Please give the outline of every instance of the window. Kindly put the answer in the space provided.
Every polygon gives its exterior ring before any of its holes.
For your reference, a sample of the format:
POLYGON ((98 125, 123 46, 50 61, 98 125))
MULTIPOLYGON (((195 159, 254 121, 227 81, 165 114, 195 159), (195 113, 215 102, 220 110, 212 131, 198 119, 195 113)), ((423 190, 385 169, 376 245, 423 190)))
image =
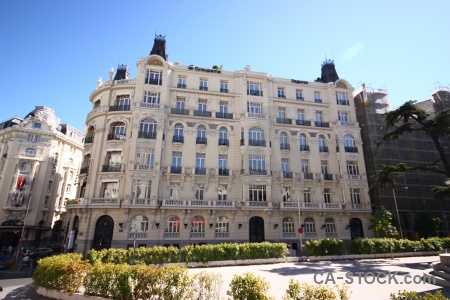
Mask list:
POLYGON ((184 128, 182 124, 176 124, 174 130, 174 137, 183 137, 183 130, 184 128))
POLYGON ((177 87, 180 88, 184 88, 185 90, 186 86, 186 77, 180 77, 182 76, 178 77, 178 82, 177 87))
POLYGON ((41 123, 33 123, 33 128, 38 129, 42 128, 41 127, 41 123))
POLYGON ((346 162, 347 166, 347 173, 350 175, 359 175, 359 168, 358 161, 348 161, 346 162))
POLYGON ((118 193, 119 183, 117 182, 106 182, 108 183, 103 183, 102 188, 102 192, 103 198, 118 198, 118 193))
POLYGON ((34 148, 26 148, 26 154, 31 155, 35 155, 37 154, 37 150, 34 148))
POLYGON ((285 217, 282 222, 283 226, 283 236, 286 237, 291 237, 295 236, 294 222, 292 218, 290 217, 285 217))
POLYGON ((329 218, 325 219, 325 230, 326 236, 336 236, 336 229, 334 220, 332 218, 329 218))
POLYGON ((357 147, 355 145, 355 141, 353 137, 349 135, 345 135, 344 138, 344 147, 346 152, 353 152, 353 153, 357 152, 357 147))
POLYGON ((263 202, 267 201, 266 186, 267 185, 255 185, 251 184, 250 186, 249 184, 249 201, 254 201, 263 202))
POLYGON ((283 178, 289 178, 289 160, 284 158, 281 161, 281 165, 283 174, 283 178))
POLYGON ((180 219, 176 216, 169 216, 166 220, 165 234, 166 233, 178 233, 179 235, 181 224, 180 219))
POLYGON ((228 135, 227 128, 225 127, 221 127, 219 130, 219 145, 223 145, 228 146, 228 135))
POLYGON ((206 100, 199 100, 198 105, 198 111, 201 112, 205 113, 207 110, 207 104, 206 100))
POLYGON ((106 164, 109 165, 117 165, 122 163, 122 152, 118 151, 108 151, 106 157, 106 164))
POLYGON ((170 191, 170 199, 173 200, 178 200, 179 198, 179 188, 177 187, 172 187, 170 191))
POLYGON ((135 180, 133 181, 132 192, 132 197, 138 199, 149 199, 151 194, 151 181, 143 180, 135 180))
POLYGON ((47 187, 47 193, 50 193, 52 191, 53 181, 49 181, 47 187))
POLYGON ((40 136, 38 135, 28 134, 27 139, 28 142, 39 142, 40 140, 40 136))
POLYGON ((305 236, 309 236, 317 234, 316 233, 315 223, 313 219, 311 218, 305 218, 304 223, 304 228, 305 236))
POLYGON ((181 164, 182 152, 173 152, 172 166, 175 167, 181 167, 181 164))
POLYGON ((247 95, 260 96, 262 96, 261 85, 261 83, 253 82, 248 82, 247 85, 247 95))
POLYGON ((206 79, 200 79, 200 83, 199 88, 200 90, 207 91, 208 89, 207 83, 208 83, 206 79))
POLYGON ((155 120, 149 119, 145 119, 141 121, 140 125, 140 129, 138 135, 139 138, 155 139, 156 138, 157 130, 157 123, 155 120))
POLYGON ((138 150, 141 151, 136 153, 136 168, 134 169, 150 169, 154 164, 154 149, 148 149, 146 150, 138 150))
POLYGON ((35 142, 40 142, 40 136, 39 135, 35 135, 34 143, 35 142))
POLYGON ((218 200, 221 201, 226 201, 227 199, 227 186, 225 185, 220 185, 218 188, 218 200))
POLYGON ((304 121, 305 119, 304 114, 304 110, 298 110, 297 113, 297 119, 301 121, 304 121))
POLYGON ((72 185, 68 184, 66 186, 66 191, 64 192, 69 193, 71 192, 71 186, 72 185))
POLYGON ((265 146, 265 143, 264 130, 260 128, 255 128, 250 128, 249 131, 249 145, 254 146, 265 146))
POLYGON ((314 92, 314 97, 315 103, 322 103, 320 92, 314 92))
POLYGON ((29 142, 33 142, 34 136, 35 135, 29 134, 28 133, 27 140, 29 142))
POLYGON ((319 145, 319 152, 328 152, 328 149, 326 148, 325 141, 325 137, 323 135, 319 135, 318 139, 319 145))
POLYGON ((227 155, 219 155, 219 169, 227 169, 227 155))
POLYGON ((283 202, 291 202, 291 196, 290 187, 283 187, 283 202))
POLYGON ((304 202, 307 203, 311 203, 311 193, 310 188, 304 188, 303 190, 304 202))
POLYGON ((201 216, 194 216, 191 221, 191 233, 204 233, 205 231, 205 219, 201 216))
POLYGON ((199 144, 207 144, 206 131, 206 130, 205 126, 202 125, 198 127, 197 132, 197 136, 196 143, 199 144))
POLYGON ((149 92, 145 91, 144 93, 144 97, 143 101, 144 103, 155 104, 159 104, 160 102, 160 97, 159 93, 149 92))
POLYGON ((290 148, 288 141, 287 134, 285 132, 281 132, 280 135, 280 149, 283 150, 289 150, 290 148))
POLYGON ((178 111, 184 111, 185 107, 185 99, 183 98, 177 98, 176 105, 177 112, 178 111))
POLYGON ((144 233, 148 231, 149 223, 149 221, 147 217, 142 215, 138 215, 134 217, 133 217, 131 221, 130 228, 130 233, 139 232, 144 233))
POLYGON ((145 83, 148 84, 157 85, 161 85, 162 83, 162 72, 160 71, 156 71, 148 70, 146 74, 145 83))
POLYGON ((328 204, 331 203, 331 189, 327 188, 325 188, 324 191, 324 203, 328 204))
POLYGON ((194 196, 195 200, 202 201, 203 201, 204 187, 204 185, 202 184, 195 184, 194 191, 194 196))
POLYGON ((262 113, 262 104, 260 103, 247 103, 247 112, 249 113, 249 117, 259 117, 262 113))
POLYGON ((339 111, 338 113, 338 117, 339 121, 344 122, 348 122, 349 118, 348 120, 348 113, 344 111, 339 111))
POLYGON ((300 143, 300 151, 309 151, 309 148, 307 144, 307 139, 305 134, 300 134, 300 141, 299 139, 300 143))
POLYGON ((229 92, 228 87, 228 82, 224 81, 221 81, 220 84, 220 92, 224 93, 228 93, 229 92))
POLYGON ((285 90, 284 88, 280 88, 280 86, 277 90, 278 96, 278 98, 284 98, 282 99, 286 98, 285 94, 285 90))
POLYGON ((321 170, 322 174, 328 174, 328 162, 324 160, 321 160, 321 170))
POLYGON ((267 170, 266 169, 265 166, 265 156, 257 155, 249 155, 249 164, 250 174, 252 174, 252 171, 258 172, 267 170))
POLYGON ((283 107, 279 107, 278 110, 278 118, 282 120, 284 120, 286 117, 286 109, 283 107))
POLYGON ((110 139, 117 140, 125 140, 126 130, 125 124, 122 122, 118 122, 113 124, 111 130, 111 134, 110 139))
POLYGON ((362 200, 361 189, 359 188, 351 188, 350 190, 351 196, 351 200, 352 204, 362 204, 362 200))
POLYGON ((315 113, 316 118, 315 125, 319 127, 323 126, 322 125, 323 120, 323 116, 321 111, 316 111, 316 115, 315 113))
POLYGON ((339 92, 335 93, 337 94, 337 104, 340 105, 348 105, 346 100, 345 93, 343 92, 339 92))
POLYGON ((219 216, 216 220, 215 233, 216 237, 229 237, 229 222, 228 218, 223 216, 219 216))
POLYGON ((303 91, 301 90, 296 90, 296 99, 299 100, 303 100, 303 91))
POLYGON ((220 107, 219 108, 220 114, 222 117, 227 115, 228 111, 228 102, 221 101, 220 103, 220 107))
POLYGON ((199 153, 197 153, 196 156, 196 165, 195 174, 204 174, 206 173, 205 166, 205 154, 199 153))
POLYGON ((71 180, 73 179, 73 176, 74 174, 71 170, 69 173, 68 179, 71 180))
POLYGON ((122 111, 125 110, 129 110, 130 100, 130 96, 128 95, 118 95, 116 99, 116 110, 122 111))
POLYGON ((305 173, 309 173, 309 160, 305 159, 302 159, 301 162, 302 172, 305 173))

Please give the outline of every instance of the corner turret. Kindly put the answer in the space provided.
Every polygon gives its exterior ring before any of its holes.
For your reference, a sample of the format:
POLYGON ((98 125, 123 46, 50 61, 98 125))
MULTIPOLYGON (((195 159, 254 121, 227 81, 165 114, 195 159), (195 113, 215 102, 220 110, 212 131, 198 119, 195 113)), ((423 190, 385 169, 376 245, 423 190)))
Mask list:
POLYGON ((335 68, 335 65, 333 60, 326 60, 322 63, 321 74, 321 81, 324 83, 332 82, 336 82, 339 78, 335 68))
POLYGON ((167 60, 166 49, 166 43, 165 36, 161 35, 155 35, 154 44, 152 49, 150 53, 150 55, 157 55, 161 56, 164 60, 167 60))

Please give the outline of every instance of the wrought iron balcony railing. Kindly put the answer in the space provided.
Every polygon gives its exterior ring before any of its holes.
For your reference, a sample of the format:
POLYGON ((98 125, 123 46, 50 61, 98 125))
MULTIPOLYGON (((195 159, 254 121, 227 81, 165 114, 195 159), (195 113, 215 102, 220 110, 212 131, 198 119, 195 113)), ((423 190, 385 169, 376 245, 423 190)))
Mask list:
POLYGON ((211 117, 211 112, 209 111, 198 110, 194 110, 194 115, 196 116, 211 117))
POLYGON ((240 145, 243 146, 245 145, 245 139, 241 139, 240 141, 240 145))
POLYGON ((227 139, 219 139, 218 141, 218 145, 221 146, 229 146, 229 140, 227 139))
POLYGON ((329 122, 327 122, 315 121, 315 127, 329 127, 329 122))
POLYGON ((249 146, 260 146, 265 147, 266 145, 266 141, 264 140, 257 140, 249 139, 249 146))
POLYGON ((162 85, 162 79, 152 79, 146 78, 145 80, 145 84, 158 85, 162 85))
POLYGON ((311 121, 301 120, 302 119, 297 119, 296 121, 296 125, 311 126, 311 121))
POLYGON ((84 144, 88 144, 93 143, 94 137, 95 136, 88 136, 90 137, 85 137, 84 144))
POLYGON ((356 147, 345 146, 345 152, 358 153, 358 148, 356 147))
POLYGON ((196 144, 200 144, 207 145, 207 138, 205 137, 197 137, 196 140, 196 144))
POLYGON ((176 143, 184 143, 184 136, 173 136, 173 142, 176 143))
POLYGON ((189 115, 189 110, 187 109, 175 108, 171 108, 171 113, 173 114, 188 115, 189 115))
POLYGON ((323 174, 324 180, 333 180, 333 176, 334 175, 325 173, 323 174))
POLYGON ((195 170, 195 174, 204 175, 206 174, 206 168, 204 168, 196 167, 195 170))
POLYGON ((187 89, 185 88, 187 88, 186 84, 179 84, 181 83, 177 84, 177 88, 187 89))
POLYGON ((319 152, 329 152, 328 149, 328 147, 326 146, 320 146, 319 148, 319 152))
POLYGON ((292 119, 288 118, 276 118, 276 123, 285 124, 292 124, 292 119))
POLYGON ((314 177, 313 173, 304 173, 304 179, 314 179, 314 177))
POLYGON ((286 143, 281 143, 280 145, 280 149, 283 150, 290 150, 290 144, 286 143))
POLYGON ((112 164, 102 165, 102 172, 120 172, 122 167, 122 164, 118 163, 114 163, 116 164, 112 164))
POLYGON ((181 174, 182 172, 182 167, 176 166, 171 166, 170 171, 170 173, 181 174))
POLYGON ((223 176, 229 176, 229 169, 225 168, 219 168, 218 171, 218 175, 223 176))
POLYGON ((84 167, 80 169, 80 174, 88 174, 89 170, 89 167, 84 167))
POLYGON ((222 93, 229 93, 229 91, 230 90, 226 89, 221 88, 220 91, 222 93))
POLYGON ((228 113, 218 112, 217 114, 216 112, 216 117, 219 118, 229 119, 233 119, 233 115, 232 113, 228 113))
POLYGON ((208 87, 206 86, 199 86, 199 90, 206 91, 208 91, 208 87))
POLYGON ((157 132, 145 132, 139 131, 138 134, 138 138, 149 139, 156 139, 157 132))
POLYGON ((310 145, 300 145, 300 151, 310 151, 309 146, 310 145))
POLYGON ((258 96, 263 96, 263 92, 258 90, 247 90, 247 95, 258 96))
POLYGON ((267 175, 267 170, 259 169, 257 169, 249 168, 249 174, 254 175, 267 175))
POLYGON ((291 172, 284 172, 283 170, 282 175, 283 173, 283 178, 293 178, 293 173, 291 172))
POLYGON ((109 111, 129 111, 130 109, 130 105, 114 105, 109 107, 109 111))
POLYGON ((126 139, 126 135, 125 134, 121 134, 112 133, 108 134, 107 139, 108 140, 124 140, 126 139))

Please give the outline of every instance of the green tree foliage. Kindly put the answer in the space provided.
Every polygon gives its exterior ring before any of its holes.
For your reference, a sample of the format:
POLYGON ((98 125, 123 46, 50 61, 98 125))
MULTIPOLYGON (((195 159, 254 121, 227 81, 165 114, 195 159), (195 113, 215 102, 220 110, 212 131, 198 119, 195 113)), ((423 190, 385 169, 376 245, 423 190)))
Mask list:
POLYGON ((341 286, 343 287, 335 286, 336 287, 325 285, 311 285, 306 283, 302 283, 298 281, 291 278, 290 280, 288 290, 287 288, 286 293, 283 297, 283 300, 314 300, 349 300, 348 286, 341 286))
POLYGON ((395 236, 397 235, 397 231, 396 229, 392 224, 392 214, 383 206, 379 206, 370 217, 370 222, 371 226, 377 230, 382 237, 386 237, 395 236))
POLYGON ((441 219, 438 217, 433 218, 429 213, 420 213, 416 219, 415 226, 415 231, 416 231, 421 235, 419 236, 427 238, 429 237, 433 237, 437 236, 437 232, 441 223, 441 219))
POLYGON ((427 292, 422 296, 417 295, 417 293, 413 291, 411 292, 403 291, 399 291, 397 295, 391 293, 390 298, 390 300, 445 300, 447 299, 442 293, 439 289, 435 294, 427 292))
POLYGON ((274 299, 273 297, 268 295, 268 291, 270 288, 270 283, 265 280, 264 278, 257 276, 250 272, 246 272, 241 276, 235 274, 230 284, 230 289, 226 294, 230 296, 235 300, 269 300, 274 299))

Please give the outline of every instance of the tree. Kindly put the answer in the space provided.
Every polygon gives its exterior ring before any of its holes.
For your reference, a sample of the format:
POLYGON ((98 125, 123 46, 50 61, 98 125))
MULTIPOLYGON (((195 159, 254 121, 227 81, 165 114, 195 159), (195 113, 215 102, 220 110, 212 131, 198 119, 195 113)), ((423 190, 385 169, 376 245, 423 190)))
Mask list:
MULTIPOLYGON (((378 146, 382 146, 387 141, 399 139, 405 135, 420 131, 425 132, 431 139, 435 147, 439 154, 439 159, 427 165, 410 166, 404 163, 392 165, 380 165, 380 171, 372 177, 375 181, 370 189, 386 187, 386 185, 395 186, 395 177, 402 176, 405 172, 417 170, 445 175, 450 179, 450 159, 445 152, 440 140, 442 137, 450 135, 450 109, 446 109, 439 111, 436 115, 432 116, 420 108, 415 105, 416 101, 408 101, 398 108, 383 115, 388 130, 378 144, 378 146), (442 163, 443 168, 438 165, 442 163)), ((450 195, 450 186, 436 186, 432 189, 437 198, 443 198, 450 195)))
POLYGON ((424 212, 424 213, 419 214, 416 219, 415 226, 415 231, 417 231, 418 232, 420 236, 425 238, 437 236, 437 232, 441 224, 441 219, 438 217, 433 218, 429 213, 424 212))
POLYGON ((396 236, 397 232, 396 228, 392 224, 392 214, 383 206, 379 206, 370 217, 370 224, 374 229, 378 231, 381 236, 384 237, 396 236))

